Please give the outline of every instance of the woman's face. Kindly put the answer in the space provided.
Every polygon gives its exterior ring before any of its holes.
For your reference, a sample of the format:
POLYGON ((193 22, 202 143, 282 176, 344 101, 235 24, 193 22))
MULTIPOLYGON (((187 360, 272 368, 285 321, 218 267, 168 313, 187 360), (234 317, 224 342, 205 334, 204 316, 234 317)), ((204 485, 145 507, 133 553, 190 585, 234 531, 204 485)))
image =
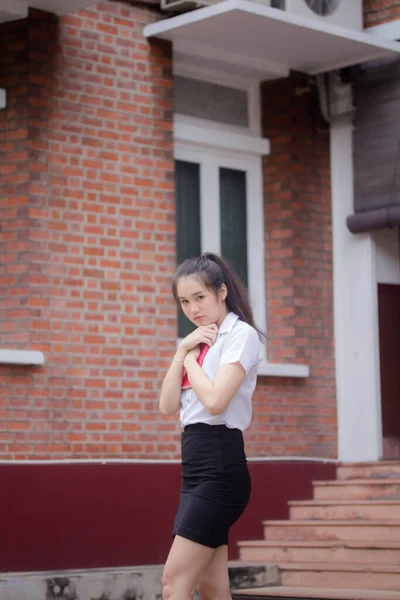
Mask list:
POLYGON ((207 288, 201 279, 195 276, 190 276, 186 277, 182 277, 178 280, 177 287, 177 293, 181 307, 186 317, 197 326, 215 324, 219 327, 224 319, 228 312, 225 301, 227 293, 225 284, 223 284, 217 294, 207 288))

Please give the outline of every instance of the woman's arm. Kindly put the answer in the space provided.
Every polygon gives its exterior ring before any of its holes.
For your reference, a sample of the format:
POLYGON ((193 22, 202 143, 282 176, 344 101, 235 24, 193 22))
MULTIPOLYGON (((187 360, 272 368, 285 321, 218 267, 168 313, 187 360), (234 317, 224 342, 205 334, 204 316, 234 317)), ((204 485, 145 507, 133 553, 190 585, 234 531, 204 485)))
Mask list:
POLYGON ((213 324, 208 326, 202 326, 198 328, 190 334, 181 342, 170 367, 165 377, 162 385, 159 403, 160 412, 164 415, 170 415, 175 413, 180 409, 182 377, 183 373, 184 359, 191 350, 195 361, 199 353, 198 345, 205 342, 209 347, 214 344, 218 330, 217 326, 213 324))
POLYGON ((245 378, 247 373, 259 362, 259 351, 260 343, 256 329, 239 327, 230 332, 225 340, 220 358, 220 365, 213 383, 195 361, 195 351, 189 351, 185 358, 184 365, 188 373, 189 380, 196 395, 208 412, 214 416, 224 412, 245 378))
POLYGON ((193 389, 197 397, 209 413, 214 416, 218 415, 225 411, 229 403, 239 388, 245 378, 246 373, 240 362, 221 365, 213 383, 197 363, 194 353, 190 352, 185 357, 184 365, 188 373, 189 379, 193 389))
POLYGON ((182 353, 181 356, 177 353, 165 377, 161 388, 161 392, 159 402, 159 410, 164 416, 175 414, 180 408, 183 365, 184 355, 181 360, 182 353))

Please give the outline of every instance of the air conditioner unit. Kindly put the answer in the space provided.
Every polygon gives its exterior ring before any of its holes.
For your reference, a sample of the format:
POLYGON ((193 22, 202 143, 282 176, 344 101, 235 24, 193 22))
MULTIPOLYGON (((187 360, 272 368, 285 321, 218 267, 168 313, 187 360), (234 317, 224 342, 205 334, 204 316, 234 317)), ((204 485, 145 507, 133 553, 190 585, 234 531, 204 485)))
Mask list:
MULTIPOLYGON (((362 0, 248 0, 255 3, 282 10, 292 14, 308 18, 313 18, 326 23, 342 26, 359 30, 363 30, 363 13, 362 0)), ((161 0, 161 9, 173 12, 183 12, 215 4, 224 0, 161 0)))
MULTIPOLYGON (((222 0, 161 0, 161 9, 172 12, 185 12, 199 8, 216 4, 218 2, 224 1, 222 0)), ((265 6, 271 6, 271 0, 249 0, 261 4, 265 6)))
POLYGON ((359 30, 363 30, 363 11, 362 0, 270 0, 270 5, 274 8, 284 10, 291 14, 309 18, 314 18, 322 22, 354 29, 359 30))

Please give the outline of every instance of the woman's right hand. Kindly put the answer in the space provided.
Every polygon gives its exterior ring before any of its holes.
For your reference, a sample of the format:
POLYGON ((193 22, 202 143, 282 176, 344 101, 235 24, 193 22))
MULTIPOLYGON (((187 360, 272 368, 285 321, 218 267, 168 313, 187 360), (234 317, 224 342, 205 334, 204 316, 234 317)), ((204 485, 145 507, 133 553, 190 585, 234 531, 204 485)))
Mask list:
POLYGON ((218 327, 214 324, 203 326, 199 327, 183 339, 179 346, 177 353, 181 354, 185 354, 200 344, 203 343, 207 344, 210 348, 214 344, 218 333, 218 327))

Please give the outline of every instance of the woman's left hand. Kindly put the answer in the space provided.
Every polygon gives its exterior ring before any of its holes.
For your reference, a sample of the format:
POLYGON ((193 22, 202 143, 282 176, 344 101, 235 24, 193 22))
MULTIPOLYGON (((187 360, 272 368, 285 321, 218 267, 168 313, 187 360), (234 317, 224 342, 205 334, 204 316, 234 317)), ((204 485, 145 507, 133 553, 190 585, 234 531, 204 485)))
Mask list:
POLYGON ((186 368, 186 366, 187 360, 191 360, 192 359, 197 360, 200 354, 200 345, 198 345, 192 349, 187 353, 183 363, 186 368))

